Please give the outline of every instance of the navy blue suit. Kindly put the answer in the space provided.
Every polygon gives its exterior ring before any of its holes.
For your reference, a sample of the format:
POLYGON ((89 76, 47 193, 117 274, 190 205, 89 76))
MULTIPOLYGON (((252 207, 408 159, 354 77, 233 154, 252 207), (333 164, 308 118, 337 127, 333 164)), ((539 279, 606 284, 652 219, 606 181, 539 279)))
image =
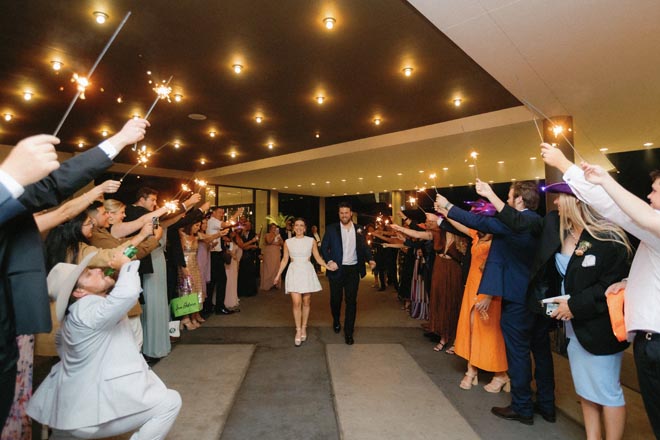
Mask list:
MULTIPOLYGON (((479 231, 493 234, 493 239, 478 292, 485 294, 502 297, 502 313, 500 323, 505 341, 509 375, 511 380, 512 410, 525 417, 533 417, 533 404, 530 384, 531 380, 531 371, 530 346, 547 346, 547 355, 535 360, 537 364, 537 377, 538 399, 545 409, 554 411, 554 381, 547 329, 547 320, 537 322, 536 315, 527 307, 527 289, 530 278, 530 271, 536 252, 538 241, 529 230, 515 232, 497 218, 482 216, 452 206, 447 217, 479 231), (537 335, 541 340, 535 341, 537 335)), ((526 210, 518 213, 522 217, 527 218, 531 221, 542 221, 541 217, 533 211, 526 210)))
POLYGON ((365 263, 373 259, 371 252, 362 233, 358 233, 358 226, 354 224, 357 264, 353 265, 343 265, 343 245, 339 222, 328 227, 322 241, 320 251, 326 262, 333 261, 338 265, 338 270, 326 272, 330 283, 331 293, 331 308, 334 326, 339 325, 340 321, 342 298, 346 297, 346 305, 344 327, 344 332, 347 337, 353 335, 356 312, 357 295, 359 280, 366 275, 365 263))

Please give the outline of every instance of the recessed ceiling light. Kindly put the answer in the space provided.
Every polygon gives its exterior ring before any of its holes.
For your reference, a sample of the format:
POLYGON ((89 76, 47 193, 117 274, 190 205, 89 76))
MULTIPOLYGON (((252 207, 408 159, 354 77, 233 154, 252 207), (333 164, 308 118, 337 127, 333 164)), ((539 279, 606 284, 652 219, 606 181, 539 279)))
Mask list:
POLYGON ((78 145, 79 148, 83 148, 84 147, 84 143, 83 142, 79 142, 78 145))
POLYGON ((412 75, 413 69, 412 67, 406 67, 402 69, 403 72, 406 77, 410 77, 412 75))
POLYGON ((328 184, 332 183, 329 181, 324 182, 327 184, 328 184))
POLYGON ((243 68, 244 67, 240 64, 234 64, 232 67, 234 71, 236 74, 240 74, 242 72, 243 68))
POLYGON ((100 11, 94 11, 93 14, 94 18, 95 16, 95 21, 99 24, 104 24, 107 20, 109 18, 108 14, 105 13, 100 11))
POLYGON ((33 95, 34 94, 30 91, 24 91, 23 96, 24 100, 28 101, 32 99, 33 95))
POLYGON ((448 185, 451 187, 455 186, 454 185, 453 183, 448 185))
POLYGON ((316 100, 318 104, 323 104, 323 103, 325 99, 325 97, 323 96, 318 96, 314 99, 316 100))
POLYGON ((207 116, 203 114, 193 113, 192 113, 188 115, 188 118, 194 120, 202 121, 207 119, 207 116))
POLYGON ((496 163, 500 164, 504 164, 504 162, 505 161, 501 160, 496 163))
POLYGON ((650 147, 654 145, 652 142, 647 142, 642 145, 645 147, 650 147))
POLYGON ((333 17, 327 17, 323 19, 323 22, 326 28, 329 30, 333 29, 336 22, 336 19, 333 17))
POLYGON ((151 75, 153 73, 149 70, 147 71, 146 72, 147 75, 151 75))
POLYGON ((541 178, 539 176, 535 176, 535 179, 538 180, 541 178))
POLYGON ((284 186, 284 189, 288 189, 289 187, 288 186, 284 186))
POLYGON ((490 183, 494 183, 494 181, 492 180, 487 181, 490 183))
POLYGON ((375 125, 380 125, 381 123, 381 119, 377 117, 378 118, 374 118, 373 121, 375 125))
POLYGON ((604 147, 602 148, 600 148, 599 151, 603 152, 608 151, 608 148, 604 147))
POLYGON ((274 190, 278 189, 275 187, 270 188, 273 190, 274 190))
POLYGON ((301 184, 297 184, 297 187, 302 187, 302 185, 301 184))
POLYGON ((320 138, 320 133, 318 132, 315 133, 315 138, 320 138))
POLYGON ((382 178, 382 175, 377 175, 377 178, 382 178))
POLYGON ((101 134, 103 137, 107 137, 108 136, 108 132, 107 130, 103 130, 102 129, 101 134))
POLYGON ((449 168, 447 167, 443 167, 443 171, 447 171, 449 168))
POLYGON ((537 160, 537 157, 535 156, 531 157, 530 156, 530 160, 537 160))
POLYGON ((402 188, 398 188, 398 191, 402 191, 402 188))
POLYGON ((123 98, 120 96, 118 97, 117 97, 116 101, 117 103, 121 103, 123 102, 123 98))
POLYGON ((54 60, 50 62, 51 65, 53 70, 58 71, 63 67, 63 63, 62 62, 57 60, 54 60))
POLYGON ((179 93, 175 94, 174 93, 174 98, 175 102, 181 102, 182 100, 182 94, 177 94, 179 93))
POLYGON ((235 151, 231 151, 233 152, 230 152, 230 156, 233 158, 235 158, 237 154, 235 151))
POLYGON ((515 181, 518 179, 515 178, 511 178, 511 181, 515 181))
POLYGON ((473 164, 469 164, 469 167, 472 168, 476 165, 473 164))
POLYGON ((255 120, 258 124, 261 124, 263 121, 263 117, 261 116, 257 116, 256 115, 255 120))
POLYGON ((419 170, 418 173, 422 174, 423 172, 424 174, 424 170, 419 170))
POLYGON ((399 172, 398 174, 397 172, 397 176, 402 176, 403 173, 399 172))
POLYGON ((341 179, 342 182, 346 182, 346 179, 341 179))
POLYGON ((359 180, 363 180, 363 177, 358 177, 359 180))
POLYGON ((454 101, 453 102, 456 107, 457 107, 461 106, 462 102, 462 99, 460 98, 456 98, 452 100, 454 101))
POLYGON ((176 140, 174 143, 174 147, 175 149, 179 149, 181 145, 180 142, 181 141, 176 140))
POLYGON ((211 138, 215 138, 217 134, 217 132, 215 131, 209 131, 209 135, 211 138))
POLYGON ((267 145, 269 149, 273 149, 274 145, 273 142, 269 142, 267 145))
POLYGON ((372 194, 375 192, 372 190, 371 190, 368 192, 372 194))
POLYGON ((312 181, 311 185, 314 186, 317 184, 313 182, 312 181))
POLYGON ((205 165, 206 164, 206 160, 205 159, 201 159, 200 161, 201 165, 205 165))

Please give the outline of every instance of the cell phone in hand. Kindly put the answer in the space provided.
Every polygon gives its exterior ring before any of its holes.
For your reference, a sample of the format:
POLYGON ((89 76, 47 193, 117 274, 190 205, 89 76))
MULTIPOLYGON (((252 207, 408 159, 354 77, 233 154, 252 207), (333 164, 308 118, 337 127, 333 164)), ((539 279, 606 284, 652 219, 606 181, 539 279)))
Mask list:
POLYGON ((158 228, 159 226, 159 217, 153 217, 152 220, 152 225, 154 230, 158 228))
POLYGON ((559 305, 558 303, 545 303, 544 306, 545 310, 545 314, 549 316, 556 310, 558 309, 559 305))

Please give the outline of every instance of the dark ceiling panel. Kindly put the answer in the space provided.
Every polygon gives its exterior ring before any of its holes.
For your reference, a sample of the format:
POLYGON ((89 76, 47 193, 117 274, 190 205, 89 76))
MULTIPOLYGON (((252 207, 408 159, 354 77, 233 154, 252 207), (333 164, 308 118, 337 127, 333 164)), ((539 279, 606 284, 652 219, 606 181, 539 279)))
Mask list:
MULTIPOLYGON (((406 2, 398 0, 338 0, 330 2, 302 0, 168 1, 156 0, 96 2, 84 0, 5 2, 0 20, 0 94, 0 114, 8 112, 16 116, 11 122, 0 121, 0 143, 11 144, 30 134, 53 131, 76 90, 69 80, 74 72, 85 75, 125 13, 131 9, 132 15, 94 74, 86 99, 77 103, 61 131, 62 150, 74 151, 80 139, 88 145, 98 141, 103 127, 115 131, 135 112, 144 115, 155 96, 148 78, 163 80, 174 74, 172 87, 185 95, 181 103, 160 101, 150 118, 152 126, 145 141, 152 149, 179 138, 184 146, 178 151, 168 147, 152 157, 151 166, 187 170, 217 167, 408 129, 516 106, 519 102, 406 2), (322 19, 329 9, 338 20, 334 31, 324 29, 322 19), (93 21, 92 11, 106 10, 111 19, 102 27, 93 21), (66 65, 58 74, 51 69, 48 61, 60 56, 66 65), (246 67, 239 76, 230 69, 236 58, 246 67), (22 90, 33 89, 35 96, 29 103, 22 99, 22 90), (199 112, 209 118, 204 121, 192 121, 186 115, 199 112), (328 99, 320 106, 313 100, 320 89, 328 99), (415 69, 409 79, 400 70, 409 63, 415 69), (459 94, 465 103, 457 109, 450 101, 459 94), (259 126, 253 118, 260 111, 266 119, 259 126), (372 123, 374 115, 383 118, 380 127, 372 123), (213 140, 207 134, 212 128, 220 134, 213 140), (198 161, 202 156, 210 161, 203 168, 198 161), (228 154, 233 148, 239 153, 233 160, 228 154), (273 151, 266 147, 269 140, 276 142, 273 151)), ((118 160, 134 163, 133 152, 125 151, 118 160)))

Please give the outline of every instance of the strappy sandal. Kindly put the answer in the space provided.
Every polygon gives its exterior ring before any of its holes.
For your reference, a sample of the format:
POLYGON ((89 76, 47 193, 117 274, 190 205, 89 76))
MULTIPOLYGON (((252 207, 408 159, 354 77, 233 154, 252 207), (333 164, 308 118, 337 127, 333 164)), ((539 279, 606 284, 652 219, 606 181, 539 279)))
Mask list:
POLYGON ((446 345, 446 343, 441 343, 443 342, 439 343, 432 349, 437 352, 441 352, 444 348, 446 345))

